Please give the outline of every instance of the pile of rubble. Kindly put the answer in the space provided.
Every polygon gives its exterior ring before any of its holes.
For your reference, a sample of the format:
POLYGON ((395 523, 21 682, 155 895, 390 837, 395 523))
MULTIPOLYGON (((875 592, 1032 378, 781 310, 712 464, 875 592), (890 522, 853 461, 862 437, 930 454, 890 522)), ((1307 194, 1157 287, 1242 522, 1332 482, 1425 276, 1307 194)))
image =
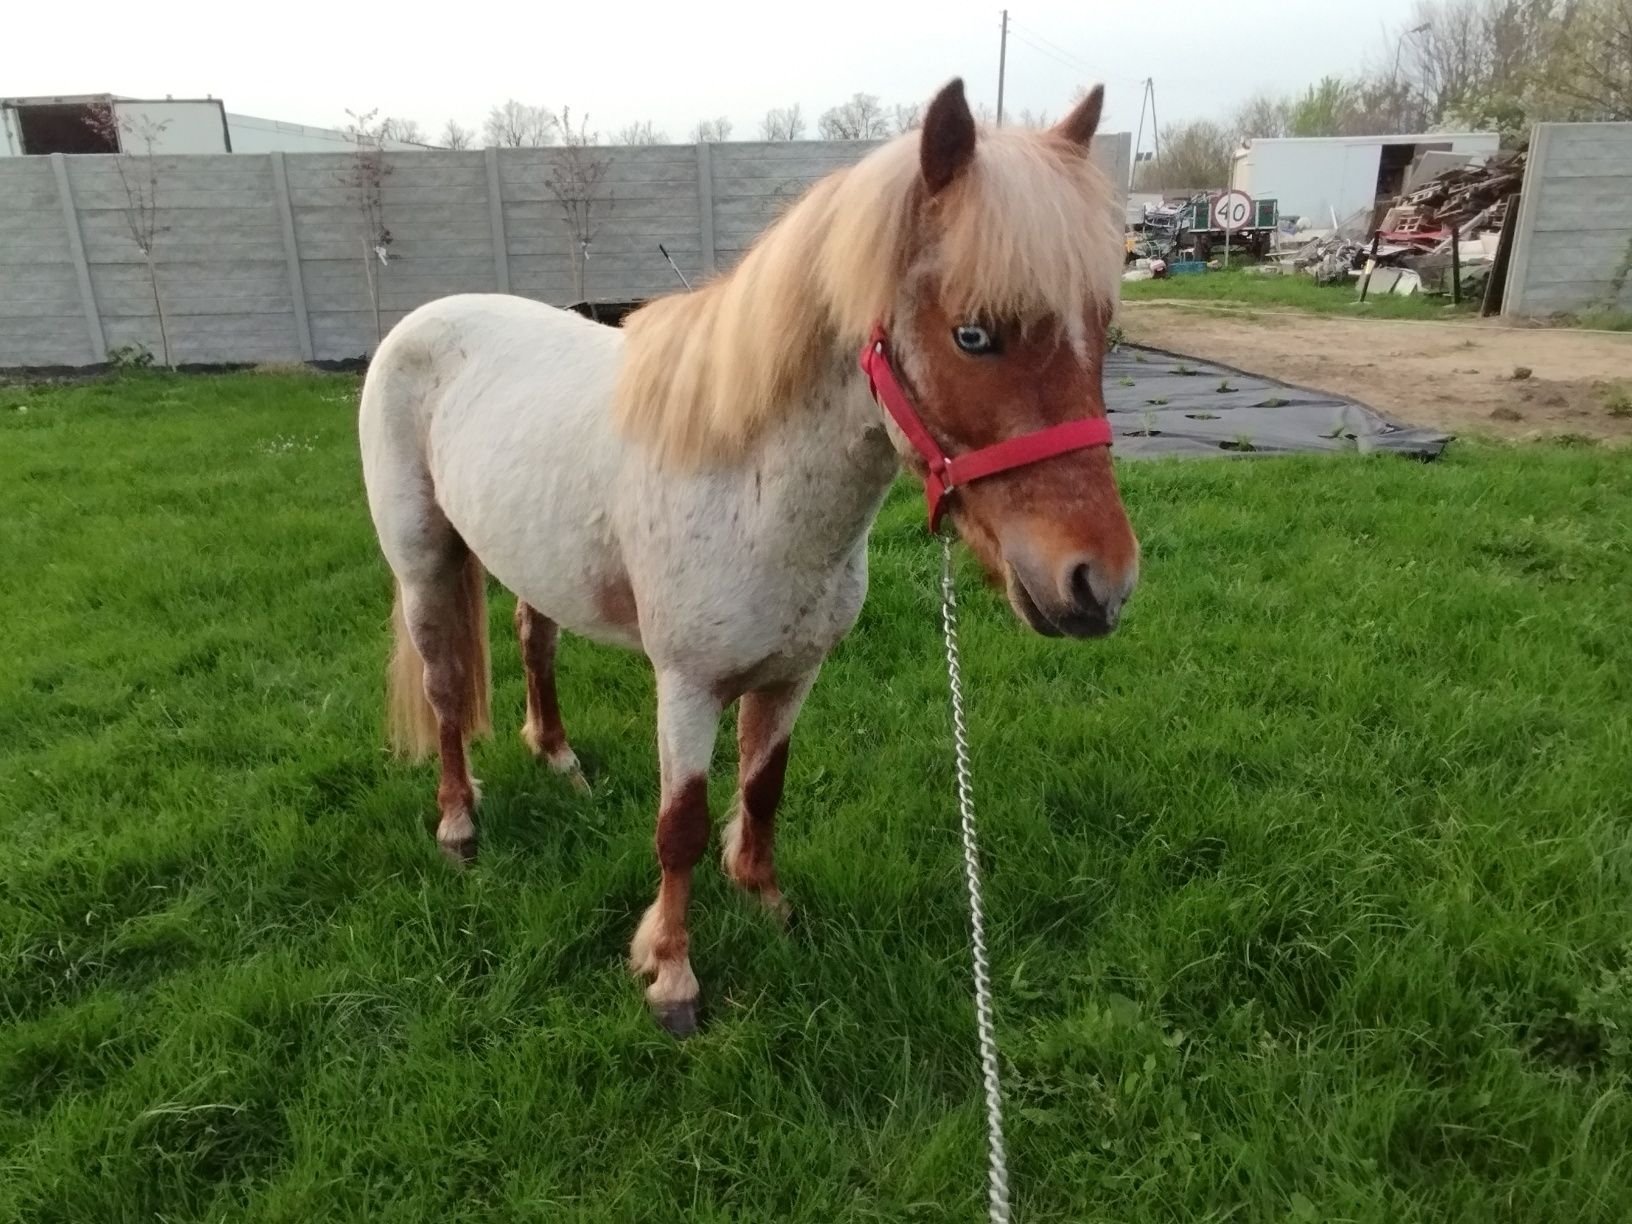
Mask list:
POLYGON ((1522 153, 1504 159, 1499 156, 1482 165, 1446 170, 1424 185, 1402 195, 1385 216, 1380 227, 1386 239, 1435 234, 1447 237, 1452 229, 1462 238, 1486 229, 1499 231, 1505 219, 1509 198, 1517 195, 1522 185, 1525 158, 1522 153))
POLYGON ((1481 165, 1454 165, 1402 193, 1375 223, 1376 212, 1362 213, 1326 236, 1316 238, 1283 255, 1283 265, 1325 284, 1359 277, 1372 259, 1377 267, 1366 285, 1371 292, 1416 293, 1477 293, 1490 275, 1508 214, 1516 205, 1524 174, 1525 154, 1499 154, 1481 165))

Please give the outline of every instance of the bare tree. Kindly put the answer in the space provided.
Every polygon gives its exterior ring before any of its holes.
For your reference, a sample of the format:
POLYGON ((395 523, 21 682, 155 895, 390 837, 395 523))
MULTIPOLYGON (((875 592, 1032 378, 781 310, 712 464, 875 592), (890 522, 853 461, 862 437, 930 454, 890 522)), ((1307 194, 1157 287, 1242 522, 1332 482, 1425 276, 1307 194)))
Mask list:
POLYGON ((350 121, 345 132, 353 151, 348 166, 341 174, 340 181, 347 189, 357 213, 362 261, 373 312, 377 343, 383 339, 380 299, 380 280, 375 261, 383 268, 389 265, 388 250, 393 240, 383 217, 383 185, 390 172, 383 155, 384 122, 375 123, 376 110, 360 114, 347 110, 350 121))
POLYGON ((380 122, 380 134, 382 142, 387 141, 425 145, 430 141, 416 120, 388 117, 380 122))
POLYGON ((1047 111, 1034 111, 1029 108, 1024 108, 1019 113, 1014 122, 1018 127, 1033 129, 1043 129, 1048 127, 1051 121, 1047 111))
POLYGON ((890 135, 890 121, 877 96, 858 92, 848 101, 823 112, 818 121, 818 128, 823 138, 830 140, 870 140, 881 139, 890 135))
POLYGON ((899 134, 918 129, 922 126, 922 114, 923 108, 921 104, 914 103, 905 105, 897 104, 893 109, 893 129, 895 133, 899 134))
POLYGON ((1161 160, 1137 163, 1134 188, 1143 191, 1170 189, 1205 189, 1223 187, 1228 181, 1231 155, 1234 147, 1232 135, 1219 125, 1206 119, 1163 127, 1161 160))
POLYGON ((615 143, 619 145, 638 146, 645 146, 665 144, 669 142, 668 134, 661 130, 656 129, 652 120, 648 119, 629 124, 619 130, 615 143))
POLYGON ((446 123, 440 137, 440 144, 444 147, 451 150, 465 150, 470 148, 475 137, 475 133, 465 128, 456 121, 450 118, 446 123))
POLYGON ((598 150, 599 134, 587 129, 587 116, 574 128, 568 108, 564 106, 558 117, 552 116, 556 129, 561 133, 563 146, 552 167, 548 184, 551 193, 561 207, 564 221, 573 242, 574 284, 577 300, 586 301, 587 262, 591 246, 605 214, 613 209, 616 200, 610 190, 602 191, 601 185, 611 165, 611 158, 598 150))
POLYGON ((768 142, 800 140, 804 138, 807 130, 800 104, 796 103, 790 107, 782 108, 774 108, 766 112, 761 124, 761 139, 768 142))
POLYGON ((155 121, 146 117, 120 119, 111 103, 97 103, 91 109, 87 124, 104 139, 121 150, 114 161, 126 201, 123 213, 131 240, 143 257, 159 328, 163 361, 166 368, 173 368, 166 317, 158 281, 155 252, 157 238, 165 229, 158 224, 158 172, 154 148, 168 126, 168 121, 155 121), (133 142, 142 146, 139 154, 131 148, 133 142))
POLYGON ((1274 97, 1267 94, 1258 94, 1250 99, 1238 109, 1232 123, 1237 141, 1258 138, 1280 138, 1289 134, 1291 104, 1287 99, 1274 97))
POLYGON ((525 104, 512 98, 500 105, 492 108, 483 124, 483 138, 486 145, 493 147, 541 147, 554 144, 556 139, 555 119, 547 108, 525 104))
POLYGON ((723 115, 715 118, 699 120, 690 133, 691 143, 711 143, 728 141, 733 128, 731 120, 723 115))

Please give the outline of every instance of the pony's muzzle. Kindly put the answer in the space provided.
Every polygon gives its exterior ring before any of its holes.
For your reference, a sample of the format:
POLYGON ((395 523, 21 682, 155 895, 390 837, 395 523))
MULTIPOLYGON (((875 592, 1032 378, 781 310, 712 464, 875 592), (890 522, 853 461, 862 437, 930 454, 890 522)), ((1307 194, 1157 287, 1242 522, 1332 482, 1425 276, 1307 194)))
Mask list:
POLYGON ((1031 568, 1011 558, 1008 567, 1008 596, 1015 611, 1032 629, 1045 635, 1089 638, 1106 636, 1116 628, 1123 608, 1137 579, 1135 566, 1119 571, 1096 559, 1077 554, 1055 565, 1052 573, 1041 567, 1031 568))

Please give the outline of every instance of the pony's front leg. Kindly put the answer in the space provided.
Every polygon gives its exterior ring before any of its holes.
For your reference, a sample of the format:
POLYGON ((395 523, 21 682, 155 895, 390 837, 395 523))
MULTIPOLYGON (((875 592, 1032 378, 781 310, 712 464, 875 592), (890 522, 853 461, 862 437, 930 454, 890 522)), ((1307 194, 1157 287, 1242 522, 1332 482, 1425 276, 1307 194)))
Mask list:
POLYGON ((781 799, 791 731, 817 673, 813 671, 796 682, 749 692, 743 696, 739 711, 739 786, 736 813, 722 839, 722 864, 727 875, 741 888, 755 895, 778 918, 786 919, 787 907, 778 886, 773 856, 775 814, 781 799))
POLYGON ((657 685, 657 719, 661 777, 661 804, 655 842, 662 875, 657 898, 645 915, 632 941, 630 962, 633 972, 651 977, 646 997, 659 1024, 678 1037, 695 1032, 698 983, 690 967, 687 916, 693 870, 708 843, 707 775, 722 705, 711 690, 672 673, 659 673, 657 685))

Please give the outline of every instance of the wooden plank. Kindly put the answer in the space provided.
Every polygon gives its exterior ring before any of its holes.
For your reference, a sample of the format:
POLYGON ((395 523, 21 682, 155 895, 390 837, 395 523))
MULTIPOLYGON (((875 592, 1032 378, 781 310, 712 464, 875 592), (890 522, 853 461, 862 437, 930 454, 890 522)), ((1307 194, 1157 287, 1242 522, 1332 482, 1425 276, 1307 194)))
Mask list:
POLYGON ((1480 312, 1481 317, 1489 317, 1501 312, 1506 291, 1519 203, 1518 192, 1507 197, 1502 226, 1493 259, 1480 312))

